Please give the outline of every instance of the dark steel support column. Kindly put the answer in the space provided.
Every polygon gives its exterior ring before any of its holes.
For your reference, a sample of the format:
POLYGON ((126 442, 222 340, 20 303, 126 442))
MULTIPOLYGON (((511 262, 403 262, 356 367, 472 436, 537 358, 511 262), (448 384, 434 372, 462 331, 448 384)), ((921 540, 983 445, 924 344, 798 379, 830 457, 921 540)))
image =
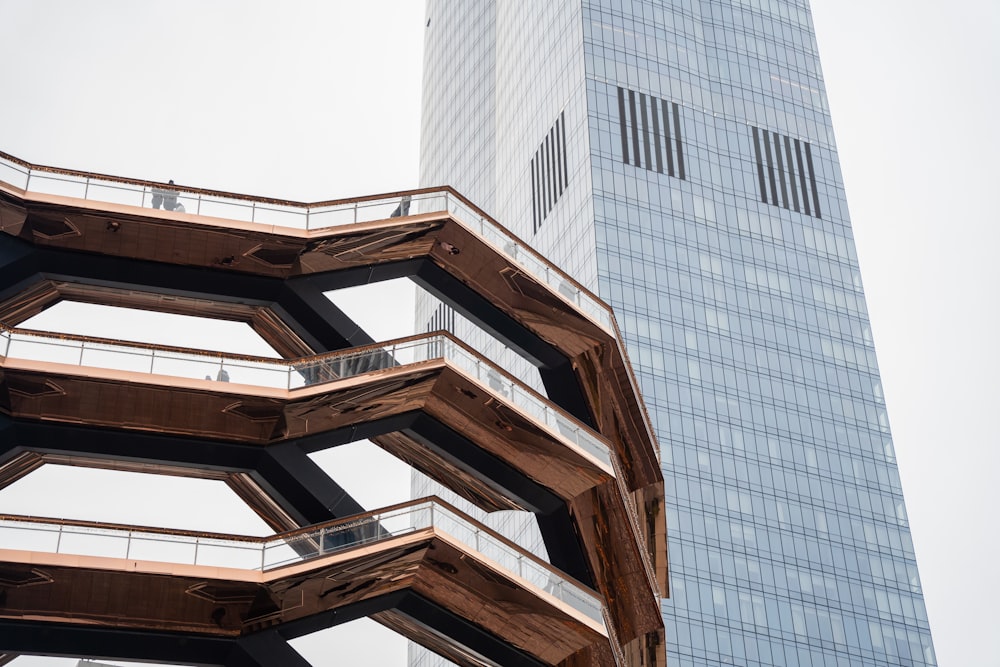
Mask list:
MULTIPOLYGON (((310 667, 310 663, 291 647, 283 637, 275 630, 268 630, 244 637, 237 640, 224 667, 310 667)), ((335 646, 330 648, 335 651, 335 646)))
POLYGON ((325 472, 295 443, 280 443, 267 447, 253 476, 268 491, 283 499, 282 506, 299 513, 303 526, 361 513, 367 511, 325 472))

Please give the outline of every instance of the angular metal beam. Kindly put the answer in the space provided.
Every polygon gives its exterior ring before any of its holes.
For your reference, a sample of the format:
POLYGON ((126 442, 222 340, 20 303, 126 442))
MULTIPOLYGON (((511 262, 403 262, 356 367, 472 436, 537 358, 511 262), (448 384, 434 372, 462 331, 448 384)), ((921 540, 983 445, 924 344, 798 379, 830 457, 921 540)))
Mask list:
POLYGON ((367 615, 435 649, 456 643, 504 665, 604 665, 610 657, 608 638, 601 625, 546 594, 434 528, 426 528, 264 571, 148 562, 140 560, 0 550, 0 573, 5 600, 0 609, 1 623, 26 629, 15 636, 0 633, 0 651, 49 653, 245 664, 241 651, 254 653, 260 665, 280 664, 286 650, 283 640, 367 615), (110 628, 125 638, 111 649, 96 640, 110 628), (97 597, 73 595, 82 587, 105 592, 97 597), (234 650, 226 652, 224 643, 211 639, 235 642, 234 650))

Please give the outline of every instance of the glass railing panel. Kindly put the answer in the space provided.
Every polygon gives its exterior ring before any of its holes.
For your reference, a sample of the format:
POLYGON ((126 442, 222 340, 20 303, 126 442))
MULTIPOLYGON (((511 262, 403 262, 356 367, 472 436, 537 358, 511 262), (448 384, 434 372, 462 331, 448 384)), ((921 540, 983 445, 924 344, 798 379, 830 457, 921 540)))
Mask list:
POLYGON ((296 535, 286 539, 269 541, 262 546, 261 561, 257 567, 267 570, 306 560, 339 550, 332 548, 330 544, 326 544, 314 533, 309 533, 296 535), (325 545, 325 549, 321 549, 321 544, 325 545))
POLYGON ((2 520, 0 522, 3 538, 0 542, 0 548, 51 553, 57 552, 59 545, 59 532, 49 524, 39 524, 2 520))
POLYGON ((353 224, 356 220, 356 212, 354 204, 339 205, 311 208, 308 213, 308 230, 316 230, 327 228, 353 224))
POLYGON ((154 351, 146 350, 149 364, 148 373, 195 379, 205 379, 227 381, 233 381, 227 369, 227 362, 224 358, 181 353, 173 351, 154 351))
POLYGON ((410 215, 444 212, 448 211, 448 194, 444 191, 438 191, 414 196, 410 209, 410 215))
POLYGON ((45 522, 0 520, 3 538, 0 542, 7 548, 41 552, 121 558, 253 570, 266 570, 377 542, 431 526, 461 543, 472 552, 481 554, 508 572, 528 581, 597 621, 602 622, 601 607, 596 596, 572 583, 558 572, 536 561, 462 515, 436 503, 423 501, 416 504, 366 516, 337 525, 319 527, 310 531, 264 541, 248 541, 193 535, 176 535, 135 530, 45 523, 45 522))
POLYGON ((398 365, 390 352, 380 349, 376 349, 353 353, 348 353, 307 362, 297 363, 294 367, 297 376, 296 383, 300 378, 304 386, 308 386, 356 376, 366 373, 394 367, 398 365))
POLYGON ((116 558, 125 558, 128 551, 129 541, 127 533, 77 526, 63 526, 60 537, 59 552, 67 554, 116 558))
POLYGON ((396 367, 403 363, 413 363, 440 358, 444 359, 496 394, 504 398, 555 436, 582 449, 610 468, 611 456, 607 445, 564 413, 507 376, 490 363, 476 356, 446 336, 435 336, 354 352, 350 352, 292 364, 281 361, 251 360, 206 354, 141 348, 90 341, 84 342, 6 332, 0 338, 0 344, 10 357, 34 360, 243 384, 278 389, 292 389, 326 383, 396 367))
POLYGON ((207 216, 249 222, 253 216, 253 207, 251 202, 242 200, 225 198, 211 195, 199 195, 191 203, 185 202, 186 212, 207 216))
POLYGON ((252 218, 255 223, 291 229, 306 230, 308 218, 306 213, 307 209, 303 207, 258 202, 254 208, 252 218))
POLYGON ((82 349, 79 364, 83 366, 90 366, 127 371, 149 373, 152 359, 150 350, 123 347, 92 342, 86 342, 82 349))
POLYGON ((467 546, 507 570, 566 603, 593 619, 603 623, 600 603, 594 595, 589 594, 567 580, 557 572, 542 565, 487 531, 482 529, 444 508, 435 506, 433 512, 434 526, 462 542, 467 546))
POLYGON ((430 502, 425 502, 420 504, 409 507, 406 517, 411 530, 418 530, 428 528, 434 526, 434 503, 430 502))
POLYGON ((477 550, 487 558, 499 564, 506 569, 522 577, 522 569, 520 555, 502 542, 493 538, 487 534, 480 534, 476 543, 477 550))
POLYGON ((324 228, 423 213, 447 211, 534 276, 561 294, 609 331, 613 328, 609 308, 581 290, 536 254, 515 239, 504 229, 455 196, 445 191, 399 196, 318 207, 287 205, 183 191, 166 187, 124 183, 95 177, 62 174, 27 168, 5 159, 0 159, 0 180, 34 192, 75 197, 105 202, 171 210, 287 228, 316 230, 324 228))
POLYGON ((430 513, 431 503, 421 503, 421 504, 385 513, 381 513, 377 516, 378 526, 381 531, 394 536, 405 534, 414 530, 416 526, 427 527, 431 526, 431 517, 430 513))
POLYGON ((299 379, 293 381, 293 388, 299 380, 305 386, 357 376, 362 374, 443 357, 444 353, 443 338, 435 336, 431 337, 358 352, 350 352, 297 363, 293 367, 299 379))
POLYGON ((281 389, 287 389, 289 376, 288 365, 280 363, 272 364, 262 362, 206 356, 169 351, 151 351, 150 356, 150 372, 157 374, 234 383, 281 389))
POLYGON ((477 536, 478 531, 476 527, 443 508, 434 504, 431 509, 430 515, 424 518, 428 526, 432 526, 441 530, 479 552, 477 536))
POLYGON ((611 459, 608 447, 585 429, 573 422, 560 411, 553 408, 521 385, 501 374, 497 368, 473 355, 449 339, 442 338, 447 359, 496 393, 507 399, 525 413, 556 434, 580 447, 606 465, 611 466, 611 459))
POLYGON ((83 343, 79 341, 63 340, 5 333, 1 340, 6 356, 26 360, 79 365, 81 356, 83 352, 83 343))
POLYGON ((407 205, 398 196, 389 200, 383 199, 359 202, 357 204, 357 222, 366 222, 387 219, 391 217, 400 217, 402 214, 402 208, 407 205))
POLYGON ((181 563, 194 563, 197 556, 197 550, 196 543, 191 537, 139 532, 130 534, 129 550, 127 558, 141 560, 181 563))
MULTIPOLYGON (((163 210, 172 211, 178 213, 196 213, 200 204, 200 196, 178 192, 165 197, 164 196, 161 206, 163 210)), ((151 207, 154 201, 152 193, 146 200, 151 207)))
POLYGON ((226 359, 221 367, 210 379, 277 389, 288 389, 291 370, 289 365, 284 363, 269 363, 250 360, 226 359))
POLYGON ((265 570, 314 557, 332 554, 342 550, 355 547, 415 531, 409 508, 388 513, 366 516, 356 520, 267 542, 263 550, 263 566, 265 570))
POLYGON ((372 361, 382 368, 391 368, 436 358, 428 352, 433 348, 434 342, 427 339, 422 339, 399 345, 388 346, 376 352, 376 359, 372 361))
POLYGON ((509 234, 505 229, 476 211, 454 195, 448 197, 448 210, 450 214, 477 233, 495 248, 529 271, 534 276, 558 292, 606 329, 610 331, 612 327, 612 321, 609 309, 603 304, 582 291, 568 280, 562 274, 509 234))
POLYGON ((603 626, 605 625, 601 602, 596 596, 592 596, 565 580, 560 581, 554 578, 550 578, 549 582, 542 588, 580 612, 597 621, 603 626))
POLYGON ((109 203, 133 206, 148 206, 150 201, 145 188, 131 184, 120 183, 112 181, 91 179, 87 186, 86 193, 86 199, 109 203))
POLYGON ((29 169, 21 165, 1 157, 0 158, 0 180, 20 189, 25 189, 28 182, 29 169))
POLYGON ((227 540, 199 537, 196 541, 196 549, 195 564, 199 565, 253 570, 261 568, 262 560, 262 544, 253 542, 239 542, 227 540))
POLYGON ((84 177, 51 173, 33 170, 30 176, 28 188, 31 192, 78 198, 86 198, 87 183, 88 179, 84 177))

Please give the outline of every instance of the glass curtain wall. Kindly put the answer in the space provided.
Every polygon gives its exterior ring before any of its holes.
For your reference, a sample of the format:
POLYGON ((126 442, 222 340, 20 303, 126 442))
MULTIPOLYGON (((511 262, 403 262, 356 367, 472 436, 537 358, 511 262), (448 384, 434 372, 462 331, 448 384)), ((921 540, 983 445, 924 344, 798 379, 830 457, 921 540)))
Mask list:
MULTIPOLYGON (((670 664, 686 667, 714 665, 936 665, 890 433, 809 7, 805 0, 567 0, 563 2, 428 0, 421 186, 451 184, 613 306, 661 444, 668 505, 671 597, 663 602, 670 664)), ((428 298, 418 304, 417 327, 442 322, 510 367, 514 357, 459 317, 439 318, 448 308, 428 298)), ((530 517, 514 514, 491 521, 501 531, 538 549, 540 543, 530 517)), ((435 658, 413 653, 413 664, 434 664, 435 658)))

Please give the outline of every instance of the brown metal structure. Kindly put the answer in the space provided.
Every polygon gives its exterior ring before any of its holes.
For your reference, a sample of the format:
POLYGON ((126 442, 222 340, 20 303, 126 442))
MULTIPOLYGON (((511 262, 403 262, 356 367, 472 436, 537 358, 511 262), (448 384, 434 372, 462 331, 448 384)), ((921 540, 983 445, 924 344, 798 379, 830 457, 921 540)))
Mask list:
MULTIPOLYGON (((393 627, 426 626, 402 605, 391 606, 405 593, 448 610, 455 618, 474 623, 540 664, 590 665, 607 664, 612 652, 604 625, 477 552, 434 525, 398 534, 356 536, 353 544, 325 550, 318 535, 334 535, 345 521, 277 535, 267 541, 310 542, 309 555, 265 570, 102 556, 0 550, 0 577, 6 584, 5 615, 57 623, 70 619, 80 623, 171 632, 234 640, 277 627, 325 623, 351 607, 368 606, 393 627), (80 595, 80 588, 107 592, 99 597, 80 595)), ((158 530, 88 522, 31 520, 32 528, 114 530, 124 533, 179 538, 209 543, 227 542, 250 549, 262 546, 266 540, 215 534, 158 530)), ((513 548, 513 544, 466 517, 468 526, 513 548)), ((412 502, 449 512, 461 515, 440 500, 412 502)), ((364 515, 347 522, 347 528, 367 526, 364 515)), ((21 517, 0 517, 25 524, 21 517)), ((431 645, 448 644, 443 636, 431 645)), ((536 559, 538 568, 548 567, 536 559)))
MULTIPOLYGON (((603 602, 609 630, 602 636, 544 612, 530 612, 533 594, 507 582, 517 592, 517 612, 462 607, 481 581, 441 582, 425 555, 439 551, 452 561, 475 562, 476 554, 458 551, 441 535, 408 536, 400 566, 409 574, 398 588, 365 583, 372 591, 352 606, 460 664, 664 664, 665 652, 658 597, 667 593, 664 495, 656 445, 613 318, 596 319, 566 297, 568 291, 598 305, 596 298, 508 234, 497 242, 498 225, 448 188, 308 205, 179 187, 175 194, 199 202, 224 198, 254 207, 321 212, 397 200, 408 204, 379 219, 305 230, 131 205, 33 191, 29 180, 38 174, 146 194, 169 186, 30 165, 1 153, 0 158, 26 170, 25 188, 0 180, 0 286, 0 316, 6 338, 47 336, 11 328, 63 299, 247 322, 283 356, 305 386, 268 387, 41 361, 6 354, 0 363, 0 487, 49 462, 223 479, 279 533, 364 512, 304 454, 365 436, 487 511, 516 508, 536 512, 553 564, 594 589, 603 602), (609 450, 607 463, 443 356, 400 366, 372 341, 322 295, 329 289, 408 275, 538 365, 548 399, 519 386, 566 425, 609 450), (359 603, 403 590, 425 617, 359 603), (450 639, 418 619, 448 612, 469 632, 450 639), (475 214, 489 241, 449 208, 450 201, 475 214), (409 215, 409 202, 422 196, 432 209, 409 215), (462 641, 474 636, 488 645, 483 654, 462 641), (356 367, 362 357, 379 363, 356 367)), ((342 608, 319 592, 304 616, 279 614, 266 629, 250 623, 249 608, 225 612, 242 649, 222 648, 212 637, 222 626, 197 605, 168 603, 158 619, 122 608, 90 609, 45 591, 85 584, 166 600, 199 577, 216 580, 203 572, 129 573, 126 563, 76 563, 65 555, 0 553, 0 596, 15 590, 22 607, 0 606, 0 617, 23 631, 53 623, 80 627, 66 633, 66 646, 87 647, 86 630, 189 633, 207 656, 251 655, 263 632, 342 608), (44 563, 51 583, 36 587, 16 583, 33 581, 29 563, 44 563)), ((294 575, 296 586, 311 586, 354 557, 397 564, 395 546, 342 554, 326 565, 311 561, 294 575)), ((237 576, 272 591, 287 585, 286 574, 268 571, 237 576)), ((120 343, 60 335, 62 342, 114 347, 120 343)), ((151 354, 197 351, 128 344, 151 354)), ((489 365, 479 354, 444 336, 438 338, 489 365)), ((276 362, 216 353, 218 358, 263 364, 276 362)), ((281 640, 276 639, 258 652, 279 655, 281 640)), ((27 649, 0 645, 0 652, 27 649)))

